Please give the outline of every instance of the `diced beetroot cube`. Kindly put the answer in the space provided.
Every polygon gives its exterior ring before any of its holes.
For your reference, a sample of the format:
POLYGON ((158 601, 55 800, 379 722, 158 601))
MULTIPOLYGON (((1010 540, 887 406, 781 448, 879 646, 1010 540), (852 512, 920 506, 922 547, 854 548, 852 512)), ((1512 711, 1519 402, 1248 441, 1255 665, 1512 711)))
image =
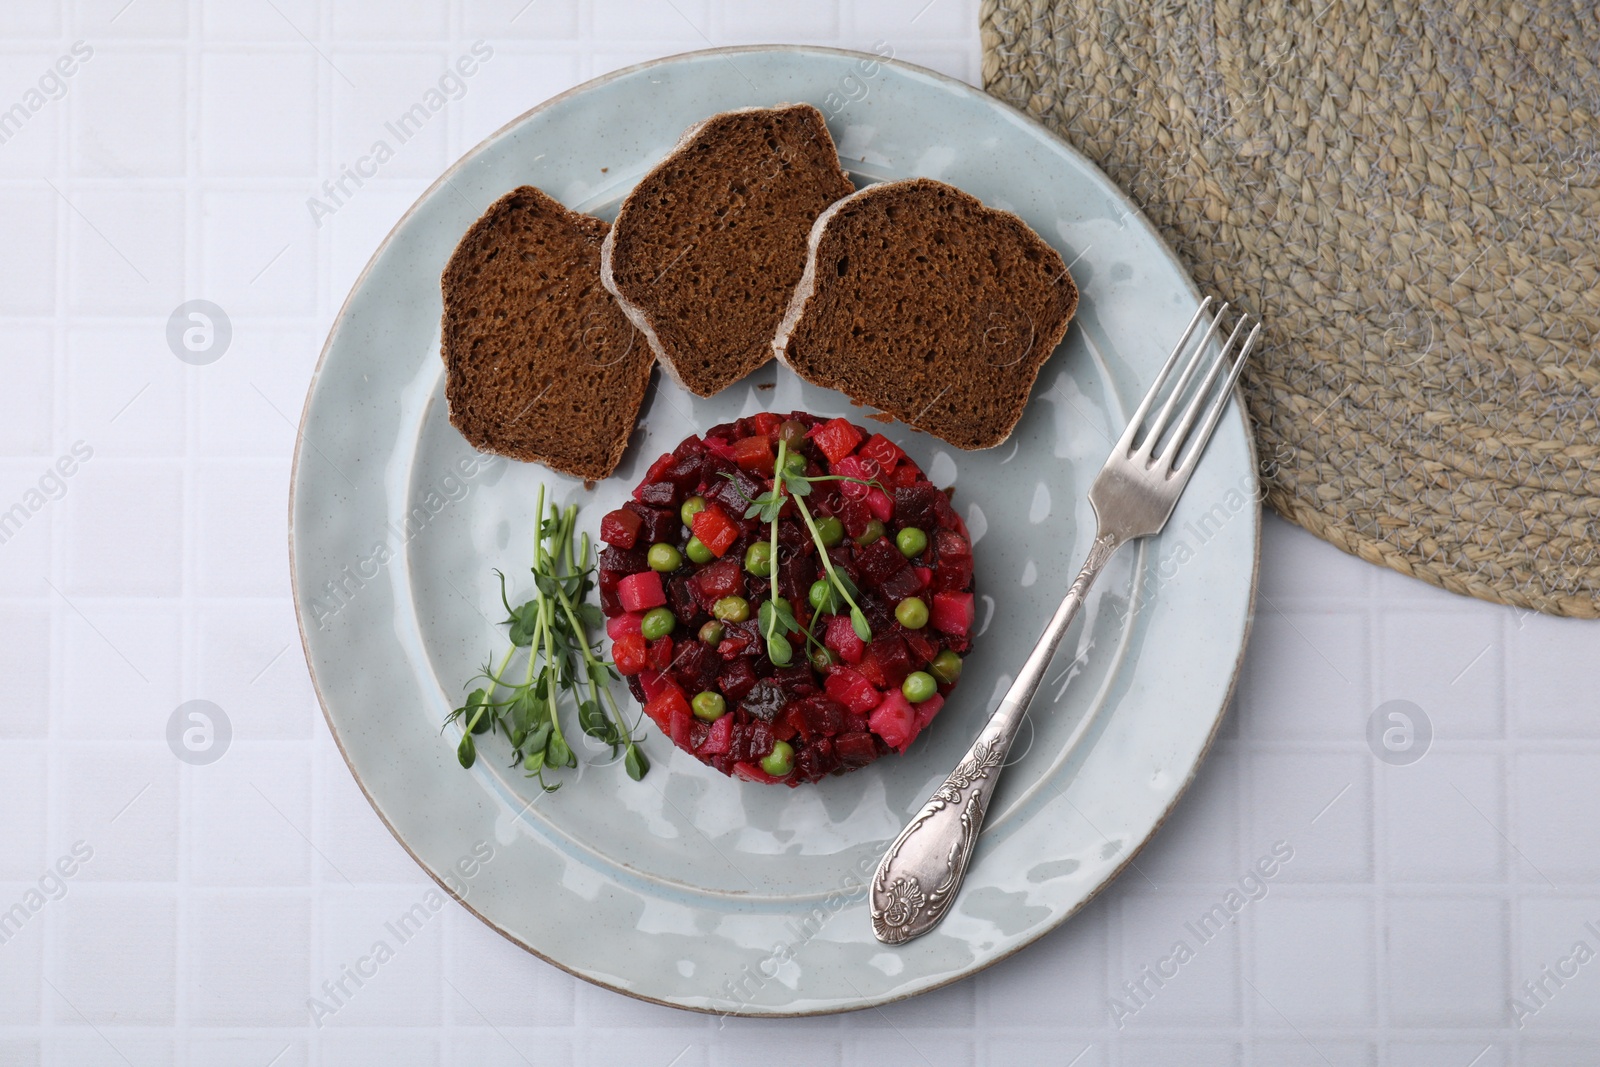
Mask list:
POLYGON ((669 732, 674 745, 686 751, 694 751, 691 739, 691 726, 693 719, 686 706, 683 710, 674 709, 670 715, 669 724, 669 732))
POLYGON ((746 728, 746 745, 747 759, 758 760, 769 754, 773 747, 774 739, 769 726, 765 721, 757 721, 749 724, 746 728))
POLYGON ((922 587, 926 588, 931 586, 933 580, 934 572, 932 568, 919 565, 913 565, 913 569, 916 573, 921 583, 922 587))
POLYGON ((838 654, 846 663, 860 664, 865 651, 865 644, 854 631, 850 617, 846 615, 827 616, 827 626, 823 644, 838 654))
POLYGON ((677 507, 686 496, 676 485, 669 481, 662 480, 644 484, 635 492, 634 497, 637 502, 659 508, 677 507))
MULTIPOLYGON (((811 585, 820 576, 815 556, 805 552, 786 548, 780 539, 779 593, 790 600, 794 605, 804 605, 811 585)), ((780 525, 780 531, 789 528, 780 525)))
POLYGON ((974 597, 972 593, 959 593, 941 592, 934 595, 930 611, 931 624, 943 633, 965 637, 969 634, 975 616, 974 597))
POLYGON ((776 433, 785 418, 771 411, 762 411, 749 416, 747 420, 751 426, 754 433, 770 437, 776 433))
POLYGON ((635 547, 644 550, 653 543, 676 543, 681 525, 677 504, 670 501, 665 506, 650 506, 642 502, 628 502, 624 507, 638 514, 642 521, 639 544, 635 547))
POLYGON ((713 555, 721 557, 739 536, 740 530, 738 523, 729 518, 728 514, 715 504, 708 504, 707 508, 694 516, 693 525, 693 532, 713 555))
POLYGON ((600 539, 606 543, 622 549, 630 549, 635 546, 642 522, 639 516, 626 508, 619 508, 603 516, 600 526, 600 539))
POLYGON ((836 466, 839 461, 853 451, 863 438, 859 430, 843 418, 835 418, 812 429, 808 435, 826 456, 831 464, 836 466))
POLYGON ((696 640, 687 640, 675 643, 674 654, 670 667, 675 680, 686 692, 695 693, 701 690, 700 681, 704 663, 707 658, 715 658, 704 644, 696 640))
POLYGON ((744 438, 734 444, 732 458, 739 467, 747 471, 764 474, 769 474, 773 471, 775 460, 771 438, 762 434, 744 438))
POLYGON ((723 755, 728 752, 735 718, 729 714, 725 714, 712 723, 707 737, 697 751, 703 756, 723 755))
POLYGON ((606 627, 608 636, 614 641, 630 634, 641 634, 641 625, 643 613, 629 612, 607 620, 606 627))
POLYGON ((781 685, 772 679, 759 679, 750 690, 739 702, 739 707, 753 719, 765 722, 769 722, 778 716, 789 702, 791 698, 781 685))
POLYGON ((861 674, 874 686, 876 691, 888 688, 882 669, 878 661, 867 654, 863 658, 858 667, 861 674))
POLYGON ((802 658, 797 656, 795 663, 788 667, 775 669, 770 677, 794 697, 804 696, 818 692, 814 675, 808 663, 804 662, 802 658))
POLYGON ((885 480, 886 484, 891 485, 896 488, 905 487, 922 483, 924 479, 921 473, 914 465, 907 463, 896 468, 892 474, 885 480))
POLYGON ((914 706, 917 717, 916 728, 918 735, 932 721, 944 704, 944 697, 937 694, 914 706))
POLYGON ((643 695, 642 702, 647 703, 655 699, 662 693, 676 684, 665 672, 647 669, 640 672, 636 677, 643 695))
POLYGON ((717 647, 718 655, 726 661, 744 657, 756 650, 761 642, 758 635, 749 629, 736 626, 726 626, 724 638, 717 647))
POLYGON ((896 634, 890 633, 875 639, 869 646, 864 659, 863 668, 868 662, 875 663, 882 675, 884 687, 899 687, 910 672, 910 658, 905 641, 896 634))
POLYGON ((892 576, 881 584, 879 588, 880 593, 892 603, 897 604, 906 598, 917 594, 925 586, 922 577, 917 573, 919 568, 904 566, 892 576))
POLYGON ((648 698, 640 681, 640 675, 625 676, 625 681, 631 694, 635 700, 639 702, 641 706, 648 702, 648 698))
POLYGON ((718 675, 718 684, 728 703, 734 705, 743 700, 758 681, 752 665, 748 659, 740 657, 726 662, 718 675))
POLYGON ((938 643, 926 633, 926 628, 916 630, 907 630, 902 634, 914 669, 920 669, 930 662, 938 654, 939 648, 938 643))
POLYGON ((694 579, 688 575, 680 574, 667 581, 669 602, 675 616, 680 624, 689 625, 701 611, 698 599, 692 587, 694 579))
POLYGON ((949 560, 971 559, 971 547, 966 538, 951 530, 939 530, 934 535, 933 542, 937 559, 941 562, 949 560))
POLYGON ((871 463, 876 463, 885 474, 891 471, 905 458, 905 453, 891 441, 879 433, 874 433, 858 451, 858 455, 871 463))
MULTIPOLYGON (((803 718, 803 714, 799 712, 797 704, 791 703, 769 726, 775 740, 790 741, 794 739, 799 732, 798 726, 803 718)), ((804 739, 810 741, 809 734, 804 739)))
POLYGON ((801 708, 811 734, 831 737, 841 732, 844 726, 845 709, 842 704, 824 696, 812 696, 790 706, 801 708))
POLYGON ((829 674, 825 684, 825 689, 828 696, 843 705, 851 712, 858 715, 867 715, 881 699, 881 695, 861 673, 847 668, 837 668, 829 674))
POLYGON ((901 571, 908 569, 907 561, 891 538, 883 536, 863 546, 858 546, 855 551, 855 561, 865 582, 872 588, 878 588, 901 571))
POLYGON ((937 590, 954 592, 964 590, 971 584, 973 567, 970 545, 966 539, 954 531, 942 529, 936 532, 934 539, 937 567, 933 582, 937 590))
POLYGON ((604 585, 600 586, 598 591, 600 604, 603 614, 609 617, 623 613, 623 609, 614 584, 609 589, 604 585))
POLYGON ((839 762, 830 739, 820 737, 814 744, 801 750, 796 756, 793 770, 787 780, 791 785, 800 780, 817 781, 838 767, 839 762))
POLYGON ((728 558, 707 566, 700 570, 695 577, 704 598, 714 603, 718 599, 729 596, 743 595, 745 588, 744 572, 738 560, 728 558))
POLYGON ((665 636, 648 642, 647 649, 647 662, 650 667, 659 671, 666 671, 672 664, 673 660, 674 640, 669 636, 665 636))
POLYGON ((648 666, 647 653, 647 646, 642 634, 634 633, 614 640, 612 647, 612 659, 619 673, 625 676, 637 674, 648 666))
POLYGON ((888 692, 878 706, 872 713, 869 719, 872 731, 902 754, 916 734, 916 715, 912 706, 900 690, 897 688, 888 692))
POLYGON ((746 761, 738 761, 733 764, 733 772, 735 776, 743 780, 765 784, 776 784, 784 781, 784 779, 775 777, 767 773, 754 763, 746 761))
POLYGON ((689 751, 699 753, 709 735, 711 729, 710 725, 695 718, 690 724, 689 739, 689 751))
POLYGON ((808 721, 801 703, 797 701, 789 704, 774 722, 774 737, 780 740, 787 740, 793 736, 798 735, 804 743, 809 743, 815 735, 808 721))
POLYGON ((948 592, 960 592, 971 588, 973 576, 971 559, 955 560, 940 565, 934 577, 933 585, 936 590, 948 592))
POLYGON ((625 549, 618 547, 608 547, 600 551, 598 560, 599 580, 602 587, 616 588, 617 582, 624 576, 648 570, 646 546, 637 545, 631 549, 625 549))
POLYGON ((649 701, 644 708, 646 715, 650 717, 664 733, 670 734, 672 716, 680 711, 686 716, 690 714, 690 708, 687 699, 681 691, 669 683, 657 696, 649 701))
POLYGON ((748 472, 735 469, 732 478, 717 477, 708 482, 704 495, 711 501, 719 504, 729 515, 742 517, 750 505, 749 501, 754 499, 766 491, 765 483, 748 472))
POLYGON ((853 500, 864 500, 870 492, 870 487, 864 483, 873 479, 878 473, 857 456, 848 455, 832 463, 833 473, 852 479, 860 479, 860 481, 848 481, 842 480, 837 483, 840 492, 847 498, 853 500))
POLYGON ((691 434, 681 441, 674 451, 674 456, 680 458, 702 456, 706 450, 703 442, 696 434, 691 434))
POLYGON ((731 440, 718 436, 707 436, 704 440, 704 444, 708 453, 722 459, 731 461, 733 457, 733 448, 731 440))
POLYGON ((848 732, 840 735, 834 739, 835 753, 844 765, 858 768, 874 761, 877 757, 876 747, 870 734, 863 732, 848 732))
POLYGON ((847 535, 853 539, 862 535, 873 517, 864 500, 846 500, 837 513, 847 535))
POLYGON ((700 480, 704 458, 703 451, 687 454, 678 453, 675 461, 662 475, 662 480, 670 482, 677 488, 679 495, 679 503, 687 497, 700 480))
POLYGON ((951 503, 947 493, 941 492, 935 501, 937 521, 939 527, 959 532, 963 537, 967 536, 966 527, 951 503))
POLYGON ((891 520, 894 510, 893 500, 882 490, 874 487, 869 489, 865 499, 866 504, 875 518, 886 523, 891 520))
POLYGON ((899 524, 917 528, 931 534, 937 524, 937 497, 943 496, 942 492, 931 484, 924 482, 905 487, 899 487, 894 490, 894 518, 899 524))
POLYGON ((646 484, 660 480, 665 471, 672 466, 676 458, 673 453, 664 453, 652 463, 641 483, 646 484))
POLYGON ((665 604, 667 600, 660 573, 652 570, 645 571, 622 578, 617 584, 617 592, 624 608, 631 612, 642 612, 665 604))

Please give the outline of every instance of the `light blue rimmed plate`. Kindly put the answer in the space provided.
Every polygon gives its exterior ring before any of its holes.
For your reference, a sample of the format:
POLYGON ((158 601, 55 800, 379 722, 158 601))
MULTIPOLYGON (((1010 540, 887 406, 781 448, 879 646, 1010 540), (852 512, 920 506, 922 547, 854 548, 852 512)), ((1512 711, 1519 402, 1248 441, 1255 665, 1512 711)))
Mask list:
POLYGON ((1018 743, 961 897, 938 931, 895 950, 874 941, 864 887, 885 846, 956 761, 1063 594, 1094 534, 1085 493, 1129 411, 1198 304, 1192 284, 1150 225, 1092 163, 1029 119, 971 87, 911 65, 828 49, 755 47, 693 53, 622 70, 568 92, 525 114, 466 155, 420 198, 375 253, 334 324, 306 400, 291 490, 291 568, 306 654, 331 732, 375 810, 421 866, 495 930, 570 973, 629 995, 700 1011, 776 1016, 851 1010, 910 996, 961 978, 1025 946, 1067 919, 1126 865, 1175 805, 1210 745, 1229 697, 1250 621, 1259 529, 1252 444, 1240 409, 1224 422, 1163 537, 1121 555, 1101 579, 1018 743), (536 486, 581 505, 580 528, 592 531, 655 457, 689 433, 763 408, 865 417, 844 398, 771 365, 708 401, 657 380, 616 476, 590 488, 537 467, 477 455, 448 425, 439 352, 440 272, 463 231, 500 194, 525 182, 604 218, 689 125, 717 111, 802 100, 819 106, 857 183, 921 175, 939 178, 1023 217, 1070 262, 1083 298, 1065 341, 1042 370, 1027 413, 1007 445, 967 454, 897 424, 886 429, 940 485, 951 485, 974 538, 982 629, 955 697, 907 754, 798 791, 737 783, 650 735, 651 774, 637 784, 595 751, 557 794, 542 798, 490 742, 471 773, 455 763, 455 733, 439 727, 473 672, 503 641, 494 566, 527 592, 536 486), (1095 716, 1083 746, 1068 757, 1061 742, 1082 716, 1095 716))

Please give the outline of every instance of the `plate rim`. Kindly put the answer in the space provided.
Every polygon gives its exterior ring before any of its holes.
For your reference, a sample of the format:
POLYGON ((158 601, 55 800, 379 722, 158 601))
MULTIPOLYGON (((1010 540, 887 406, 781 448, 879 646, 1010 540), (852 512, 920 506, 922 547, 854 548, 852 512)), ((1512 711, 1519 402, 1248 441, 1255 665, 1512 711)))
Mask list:
MULTIPOLYGON (((291 598, 304 661, 324 722, 349 774, 382 824, 413 862, 447 897, 511 944, 575 978, 635 1000, 703 1015, 763 1019, 790 1019, 843 1014, 896 1003, 931 993, 972 977, 1008 959, 1056 931, 1118 881, 1161 830, 1186 795, 1208 759, 1236 693, 1253 628, 1259 584, 1263 504, 1261 493, 1252 493, 1253 530, 1249 582, 1243 630, 1228 683, 1208 733, 1186 777, 1141 842, 1107 876, 1072 907, 1016 945, 943 980, 918 989, 879 998, 864 997, 837 1006, 795 1011, 724 1009, 681 1003, 615 985, 598 976, 584 973, 549 956, 491 920, 437 875, 401 835, 352 763, 321 687, 310 648, 298 578, 295 520, 301 461, 305 453, 307 424, 318 383, 347 312, 382 255, 414 214, 475 157, 513 128, 573 96, 651 68, 700 57, 750 53, 816 54, 867 60, 904 69, 978 98, 1048 137, 1100 179, 1106 192, 1130 215, 1142 221, 1157 238, 1157 249, 1176 270, 1197 305, 1201 298, 1199 288, 1166 239, 1137 203, 1092 160, 1071 142, 1014 105, 960 79, 900 58, 830 46, 777 43, 711 47, 670 54, 612 70, 561 91, 508 120, 464 152, 416 197, 380 241, 352 283, 333 318, 308 382, 297 427, 287 492, 287 542, 291 598)), ((1260 470, 1255 438, 1242 392, 1236 385, 1232 397, 1241 423, 1251 472, 1260 470)))

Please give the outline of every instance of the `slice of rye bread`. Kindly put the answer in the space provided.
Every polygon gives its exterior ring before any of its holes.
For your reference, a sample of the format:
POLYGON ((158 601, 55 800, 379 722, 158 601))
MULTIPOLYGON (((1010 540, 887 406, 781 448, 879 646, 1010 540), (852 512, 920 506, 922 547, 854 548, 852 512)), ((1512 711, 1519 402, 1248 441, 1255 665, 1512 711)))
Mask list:
POLYGON ((610 476, 623 454, 648 387, 653 358, 647 345, 599 281, 600 248, 608 229, 606 222, 568 209, 535 187, 522 186, 500 198, 466 231, 443 272, 442 356, 447 370, 446 394, 451 422, 473 447, 525 461, 538 462, 564 474, 595 480, 610 476))
POLYGON ((723 112, 689 128, 672 151, 641 180, 622 205, 602 253, 601 278, 640 330, 665 371, 691 392, 708 398, 771 360, 771 339, 804 267, 810 226, 828 205, 853 191, 820 112, 808 104, 723 112))
POLYGON ((812 226, 806 267, 772 343, 776 356, 805 380, 840 391, 965 450, 990 448, 1006 440, 1021 417, 1039 370, 1060 342, 1078 303, 1078 291, 1059 254, 1013 213, 990 208, 953 186, 918 178, 870 186, 832 205, 812 226))

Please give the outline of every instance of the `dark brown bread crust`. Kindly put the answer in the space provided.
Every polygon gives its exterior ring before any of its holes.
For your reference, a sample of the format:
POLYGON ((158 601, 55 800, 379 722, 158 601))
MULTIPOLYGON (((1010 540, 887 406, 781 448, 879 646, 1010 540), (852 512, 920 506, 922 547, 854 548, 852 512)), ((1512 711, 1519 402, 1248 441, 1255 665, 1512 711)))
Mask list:
POLYGON ((989 448, 1004 442, 1020 419, 1040 368, 1058 345, 1077 306, 1078 291, 1058 253, 1014 214, 989 208, 957 188, 926 178, 871 186, 831 207, 815 224, 806 270, 773 343, 776 355, 804 379, 844 393, 965 450, 989 448))
POLYGON ((571 211, 536 188, 524 185, 500 198, 462 237, 443 274, 442 356, 447 370, 446 394, 451 422, 474 448, 541 464, 585 480, 609 477, 622 456, 648 386, 653 358, 647 345, 599 282, 600 248, 609 226, 601 220, 571 211))
POLYGON ((771 359, 771 339, 804 266, 811 223, 828 205, 853 191, 820 112, 809 104, 726 112, 688 130, 673 152, 643 178, 620 209, 602 264, 603 281, 646 335, 663 368, 697 396, 712 396, 771 359))

